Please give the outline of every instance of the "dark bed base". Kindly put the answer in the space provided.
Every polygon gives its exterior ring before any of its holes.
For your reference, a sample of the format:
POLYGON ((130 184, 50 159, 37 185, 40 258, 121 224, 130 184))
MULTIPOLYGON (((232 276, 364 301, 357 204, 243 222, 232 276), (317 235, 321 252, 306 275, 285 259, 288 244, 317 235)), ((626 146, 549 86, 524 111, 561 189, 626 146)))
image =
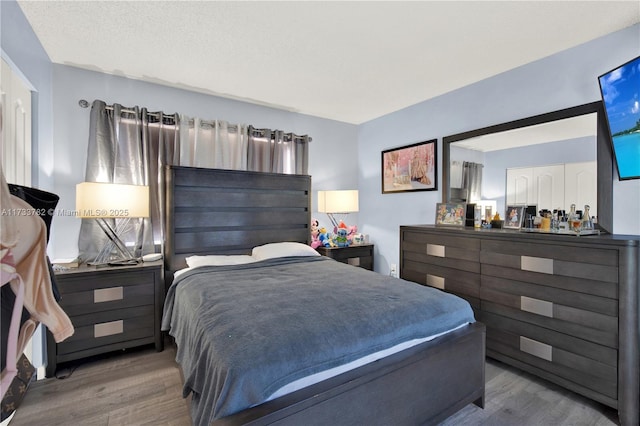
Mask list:
POLYGON ((211 424, 224 426, 239 425, 336 425, 408 425, 437 424, 470 403, 484 407, 484 359, 485 325, 476 322, 461 329, 420 345, 282 397, 216 421, 211 424))
MULTIPOLYGON (((484 407, 485 326, 475 323, 430 341, 287 395, 214 422, 215 425, 268 425, 403 425, 436 424, 470 403, 484 407)), ((191 254, 249 254, 252 247, 270 242, 289 241, 310 243, 311 180, 309 176, 302 176, 179 167, 172 166, 167 168, 166 195, 166 235, 164 255, 167 286, 171 283, 173 272, 185 266, 185 257, 191 254)))

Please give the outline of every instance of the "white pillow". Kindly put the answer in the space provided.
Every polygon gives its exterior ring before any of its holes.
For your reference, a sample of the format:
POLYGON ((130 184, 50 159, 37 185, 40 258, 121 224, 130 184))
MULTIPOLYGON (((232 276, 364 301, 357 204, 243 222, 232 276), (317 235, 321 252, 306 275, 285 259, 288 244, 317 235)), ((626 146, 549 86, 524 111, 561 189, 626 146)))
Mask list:
POLYGON ((280 257, 311 256, 321 256, 316 250, 309 246, 301 243, 293 242, 281 242, 279 243, 270 243, 260 246, 254 247, 252 251, 252 255, 256 260, 261 260, 280 257))
POLYGON ((185 258, 186 262, 189 267, 210 266, 215 266, 236 265, 256 262, 255 258, 249 255, 195 255, 185 258))

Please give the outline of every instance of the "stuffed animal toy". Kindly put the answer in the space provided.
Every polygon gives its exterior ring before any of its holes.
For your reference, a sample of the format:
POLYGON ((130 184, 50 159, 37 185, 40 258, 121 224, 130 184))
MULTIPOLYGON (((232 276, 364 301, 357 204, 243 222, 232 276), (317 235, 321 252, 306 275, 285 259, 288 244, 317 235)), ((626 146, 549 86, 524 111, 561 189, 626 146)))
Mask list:
POLYGON ((349 246, 351 242, 347 237, 348 233, 348 229, 345 227, 338 227, 336 235, 334 237, 334 242, 337 247, 347 247, 349 246))
POLYGON ((312 219, 311 224, 311 247, 315 249, 316 248, 322 245, 323 245, 319 238, 320 232, 319 227, 319 223, 317 219, 312 219))
POLYGON ((318 238, 321 244, 325 247, 333 247, 334 245, 333 241, 329 234, 326 230, 327 229, 323 227, 319 229, 319 234, 318 238))
POLYGON ((357 226, 353 225, 355 226, 349 226, 348 229, 348 233, 347 237, 350 242, 353 243, 354 243, 355 237, 357 233, 357 226))

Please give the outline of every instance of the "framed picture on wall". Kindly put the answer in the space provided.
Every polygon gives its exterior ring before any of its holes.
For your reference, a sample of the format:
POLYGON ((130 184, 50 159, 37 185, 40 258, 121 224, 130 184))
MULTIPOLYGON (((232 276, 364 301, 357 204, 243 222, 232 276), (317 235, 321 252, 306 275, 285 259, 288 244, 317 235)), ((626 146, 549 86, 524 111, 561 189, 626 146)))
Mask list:
POLYGON ((433 191, 438 189, 437 184, 437 139, 431 140, 397 148, 386 150, 382 152, 382 194, 401 192, 416 191, 433 191))
POLYGON ((523 218, 526 206, 521 205, 519 206, 507 206, 506 212, 506 216, 504 222, 503 227, 509 229, 520 229, 523 222, 523 218))
POLYGON ((437 203, 436 208, 436 213, 435 224, 438 226, 463 227, 465 226, 466 218, 466 213, 467 207, 466 203, 437 203))

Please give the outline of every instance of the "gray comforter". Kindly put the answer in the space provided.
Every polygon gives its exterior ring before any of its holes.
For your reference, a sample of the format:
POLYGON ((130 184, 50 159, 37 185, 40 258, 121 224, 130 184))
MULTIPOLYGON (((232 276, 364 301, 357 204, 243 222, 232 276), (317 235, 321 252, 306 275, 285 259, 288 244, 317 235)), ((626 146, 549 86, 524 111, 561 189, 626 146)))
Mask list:
POLYGON ((165 303, 162 328, 175 338, 177 346, 177 361, 181 366, 185 380, 183 394, 186 398, 192 392, 192 417, 194 424, 204 425, 216 418, 224 417, 262 402, 282 386, 299 378, 340 365, 408 340, 436 334, 475 320, 468 302, 455 296, 410 282, 389 277, 337 262, 326 257, 275 258, 246 265, 199 267, 180 276, 169 289, 165 303))

